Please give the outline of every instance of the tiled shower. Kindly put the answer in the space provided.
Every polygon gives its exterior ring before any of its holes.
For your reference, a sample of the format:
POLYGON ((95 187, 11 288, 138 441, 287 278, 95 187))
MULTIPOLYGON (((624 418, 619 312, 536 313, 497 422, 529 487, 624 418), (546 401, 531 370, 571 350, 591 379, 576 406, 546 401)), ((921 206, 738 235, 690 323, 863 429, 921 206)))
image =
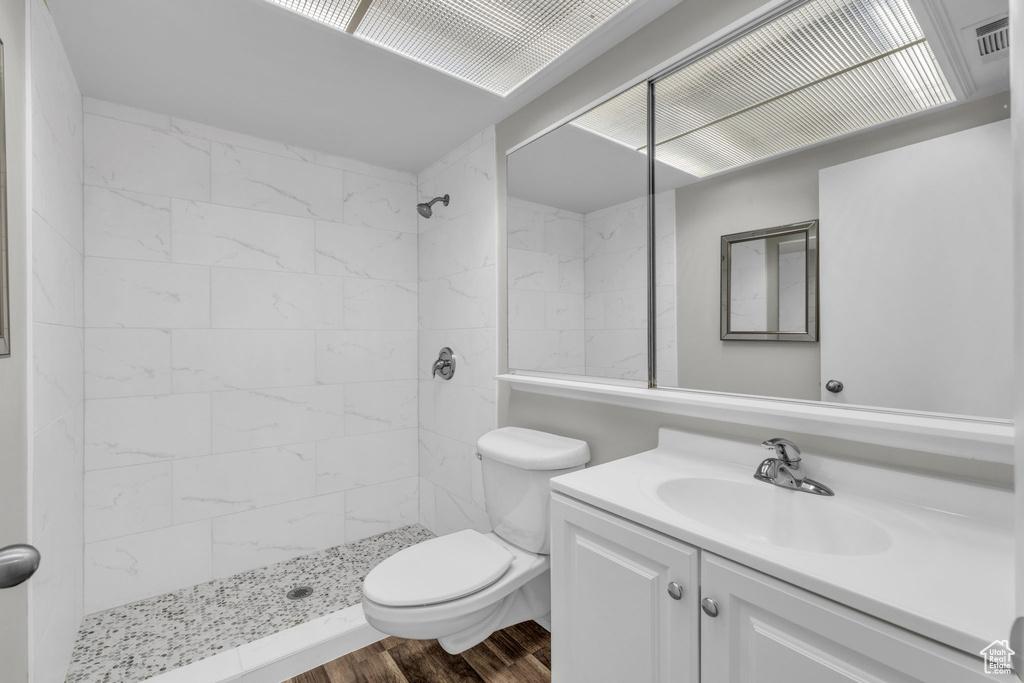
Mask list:
POLYGON ((83 100, 44 2, 32 4, 35 360, 34 542, 50 561, 40 571, 33 590, 34 651, 39 680, 56 680, 67 664, 80 620, 87 615, 419 523, 438 534, 463 528, 488 529, 474 440, 495 422, 495 157, 493 128, 484 131, 417 176, 94 99, 83 100), (459 370, 451 383, 430 379, 429 366, 443 345, 459 355, 459 370), (448 192, 453 200, 428 220, 416 215, 416 202, 448 192))
POLYGON ((87 100, 85 119, 86 342, 85 504, 86 612, 91 612, 260 566, 416 522, 416 186, 411 176, 251 141, 186 122, 87 100))

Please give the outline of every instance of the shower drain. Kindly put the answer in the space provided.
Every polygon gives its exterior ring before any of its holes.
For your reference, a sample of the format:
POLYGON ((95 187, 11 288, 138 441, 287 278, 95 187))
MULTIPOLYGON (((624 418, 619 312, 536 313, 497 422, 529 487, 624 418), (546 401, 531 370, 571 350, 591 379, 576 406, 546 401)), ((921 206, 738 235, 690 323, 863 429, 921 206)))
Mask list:
POLYGON ((298 600, 305 599, 314 593, 313 588, 305 586, 294 588, 287 593, 287 598, 291 600, 298 600))

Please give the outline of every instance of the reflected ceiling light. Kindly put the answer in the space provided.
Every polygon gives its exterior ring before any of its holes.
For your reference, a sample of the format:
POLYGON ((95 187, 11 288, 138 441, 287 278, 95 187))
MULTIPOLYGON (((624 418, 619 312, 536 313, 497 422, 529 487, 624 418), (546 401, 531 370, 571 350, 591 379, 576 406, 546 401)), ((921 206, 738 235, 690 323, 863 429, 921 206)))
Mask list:
POLYGON ((632 87, 573 120, 572 124, 590 132, 637 150, 644 148, 647 143, 647 122, 646 111, 647 85, 646 81, 632 87))
MULTIPOLYGON (((655 85, 656 159, 700 178, 952 102, 956 99, 923 33, 906 0, 813 0, 658 80, 655 85)), ((627 102, 608 101, 579 119, 579 126, 646 151, 646 139, 638 142, 633 128, 624 133, 623 120, 645 122, 646 99, 634 97, 627 102)))
POLYGON ((634 0, 537 0, 514 2, 506 0, 267 0, 273 3, 335 28, 349 33, 499 95, 506 96, 634 0))

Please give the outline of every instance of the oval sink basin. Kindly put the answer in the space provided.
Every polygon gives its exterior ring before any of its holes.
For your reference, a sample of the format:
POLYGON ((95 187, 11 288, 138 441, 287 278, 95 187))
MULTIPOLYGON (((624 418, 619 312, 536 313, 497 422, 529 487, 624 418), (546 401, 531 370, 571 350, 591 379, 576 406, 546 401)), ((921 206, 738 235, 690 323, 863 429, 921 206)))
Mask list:
POLYGON ((891 544, 891 536, 883 527, 870 519, 837 503, 835 498, 824 497, 791 490, 752 480, 749 484, 725 479, 699 478, 682 478, 661 483, 655 490, 655 497, 676 512, 700 523, 734 535, 793 550, 834 555, 873 555, 887 550, 891 544))

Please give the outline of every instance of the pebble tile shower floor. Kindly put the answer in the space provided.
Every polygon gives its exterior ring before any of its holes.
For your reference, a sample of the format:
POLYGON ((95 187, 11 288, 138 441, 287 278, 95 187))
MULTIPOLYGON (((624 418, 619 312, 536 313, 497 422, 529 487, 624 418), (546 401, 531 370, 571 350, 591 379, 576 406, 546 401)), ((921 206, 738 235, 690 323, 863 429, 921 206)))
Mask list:
POLYGON ((79 632, 66 682, 71 683, 133 683, 198 661, 358 603, 362 598, 362 579, 379 562, 402 549, 433 536, 422 526, 414 525, 282 562, 86 616, 79 632), (297 587, 312 587, 313 594, 301 600, 287 599, 286 592, 297 587))

